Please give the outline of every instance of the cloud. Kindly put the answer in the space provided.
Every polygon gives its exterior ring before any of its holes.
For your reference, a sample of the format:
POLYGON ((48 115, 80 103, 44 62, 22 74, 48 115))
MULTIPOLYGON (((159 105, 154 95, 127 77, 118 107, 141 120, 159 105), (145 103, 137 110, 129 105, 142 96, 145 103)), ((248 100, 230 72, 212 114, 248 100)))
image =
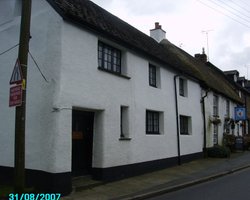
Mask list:
POLYGON ((249 30, 245 27, 239 24, 229 21, 223 25, 220 30, 216 31, 216 35, 213 41, 213 43, 211 51, 213 54, 214 61, 222 70, 235 69, 240 70, 241 74, 242 75, 246 74, 246 69, 244 69, 244 66, 250 64, 249 60, 250 50, 250 35, 249 30))
POLYGON ((158 15, 163 13, 165 14, 169 14, 173 13, 177 10, 179 10, 186 4, 183 4, 184 0, 178 0, 178 3, 172 0, 158 0, 154 1, 150 0, 135 0, 137 1, 131 0, 124 0, 126 6, 130 11, 132 13, 135 15, 152 15, 156 14, 158 15))
POLYGON ((114 0, 92 0, 94 3, 102 7, 106 6, 104 7, 106 7, 112 4, 114 0))
POLYGON ((202 31, 211 30, 208 35, 209 37, 209 57, 211 62, 222 70, 226 70, 238 67, 243 76, 246 72, 243 66, 250 63, 250 37, 250 33, 248 28, 225 16, 215 10, 210 8, 196 0, 180 0, 176 1, 170 0, 159 0, 155 1, 149 0, 91 0, 94 2, 146 34, 149 34, 149 30, 154 28, 154 22, 159 22, 166 32, 166 36, 170 41, 184 50, 191 55, 201 52, 202 47, 205 47, 207 53, 207 45, 206 34, 202 33, 202 31))

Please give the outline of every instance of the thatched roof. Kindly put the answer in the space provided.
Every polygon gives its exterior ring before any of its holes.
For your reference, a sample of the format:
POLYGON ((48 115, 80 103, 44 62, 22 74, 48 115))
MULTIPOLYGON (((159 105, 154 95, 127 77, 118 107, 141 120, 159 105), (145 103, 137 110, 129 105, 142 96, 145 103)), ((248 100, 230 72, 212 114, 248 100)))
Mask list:
POLYGON ((203 63, 176 46, 167 40, 163 40, 160 44, 152 38, 138 30, 122 20, 103 9, 89 0, 47 0, 64 19, 68 20, 77 25, 85 28, 127 47, 132 50, 147 57, 148 59, 152 59, 162 64, 167 68, 176 71, 176 73, 191 77, 199 82, 204 87, 209 88, 237 102, 241 102, 239 97, 234 88, 223 73, 223 72, 210 63, 203 63))

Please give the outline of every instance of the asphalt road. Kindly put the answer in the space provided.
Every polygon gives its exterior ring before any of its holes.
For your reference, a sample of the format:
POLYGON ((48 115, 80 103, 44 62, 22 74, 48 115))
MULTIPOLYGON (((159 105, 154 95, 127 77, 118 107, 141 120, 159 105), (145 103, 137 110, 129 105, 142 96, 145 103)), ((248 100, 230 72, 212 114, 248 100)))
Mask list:
POLYGON ((211 181, 187 188, 160 196, 148 199, 149 200, 205 200, 231 200, 250 199, 250 168, 242 171, 222 177, 211 181))

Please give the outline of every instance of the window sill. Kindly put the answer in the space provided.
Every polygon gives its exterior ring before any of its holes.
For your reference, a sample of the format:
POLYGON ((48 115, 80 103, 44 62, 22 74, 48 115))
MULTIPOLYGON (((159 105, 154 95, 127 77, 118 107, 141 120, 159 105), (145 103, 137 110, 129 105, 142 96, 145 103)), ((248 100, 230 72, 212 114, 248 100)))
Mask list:
POLYGON ((191 136, 193 134, 187 133, 180 133, 181 136, 191 136))
POLYGON ((154 88, 158 88, 157 85, 150 84, 148 85, 154 88))
POLYGON ((122 137, 118 139, 121 141, 128 141, 132 140, 132 138, 122 137))
POLYGON ((131 79, 132 78, 125 75, 122 75, 122 74, 111 71, 100 67, 98 67, 98 70, 109 73, 113 75, 119 76, 119 77, 127 79, 131 79))
POLYGON ((152 132, 154 133, 150 132, 146 132, 146 135, 152 135, 150 136, 154 135, 152 136, 157 135, 163 135, 161 133, 155 132, 156 133, 152 132))

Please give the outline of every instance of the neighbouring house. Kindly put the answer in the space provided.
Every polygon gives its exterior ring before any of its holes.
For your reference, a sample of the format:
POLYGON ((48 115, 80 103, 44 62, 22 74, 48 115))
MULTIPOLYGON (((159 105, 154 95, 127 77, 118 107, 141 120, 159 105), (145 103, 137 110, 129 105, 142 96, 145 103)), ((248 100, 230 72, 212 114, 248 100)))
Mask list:
MULTIPOLYGON (((239 72, 236 70, 232 70, 228 71, 224 71, 224 73, 235 87, 235 88, 239 95, 243 103, 243 105, 246 110, 246 116, 245 120, 242 120, 240 125, 243 127, 243 135, 245 135, 249 133, 250 125, 249 121, 250 117, 250 95, 249 86, 249 82, 245 77, 241 77, 239 76, 239 72)), ((235 134, 238 135, 238 133, 235 134)))
MULTIPOLYGON (((26 145, 26 174, 28 183, 50 192, 60 192, 67 195, 71 190, 72 177, 90 174, 94 179, 105 180, 113 180, 135 175, 179 164, 197 158, 202 157, 204 148, 222 143, 223 127, 225 118, 234 118, 234 107, 243 103, 234 87, 220 70, 200 57, 204 57, 204 54, 197 54, 195 58, 174 45, 165 38, 165 32, 157 22, 151 31, 151 37, 145 34, 88 0, 33 0, 31 28, 30 55, 28 69, 27 92, 26 145)), ((9 95, 9 81, 17 56, 17 48, 0 55, 0 83, 1 87, 0 94, 0 170, 0 181, 12 180, 14 161, 14 149, 15 109, 8 107, 9 95)), ((20 1, 9 1, 5 0, 0 2, 0 11, 8 9, 7 17, 1 19, 0 32, 0 53, 19 43, 20 1)))

